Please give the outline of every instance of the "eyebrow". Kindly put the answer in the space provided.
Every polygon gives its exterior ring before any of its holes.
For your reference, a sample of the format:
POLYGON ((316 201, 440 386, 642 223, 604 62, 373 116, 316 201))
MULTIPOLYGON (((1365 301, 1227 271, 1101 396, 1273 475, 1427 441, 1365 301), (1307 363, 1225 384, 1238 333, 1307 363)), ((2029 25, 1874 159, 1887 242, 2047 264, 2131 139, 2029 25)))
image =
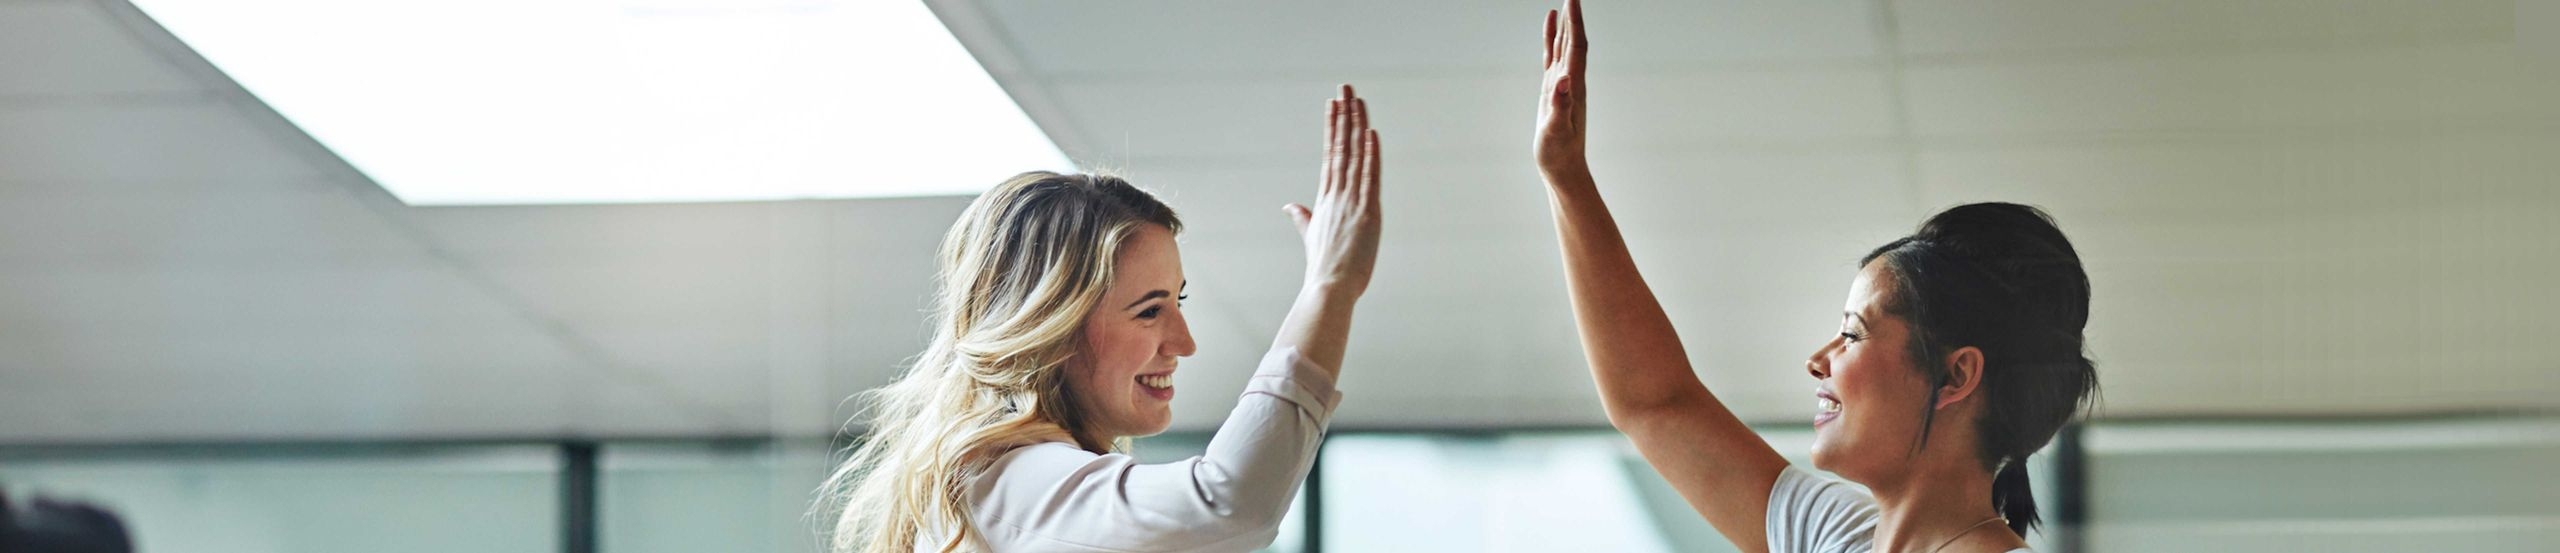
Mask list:
POLYGON ((1841 313, 1847 318, 1856 320, 1859 326, 1865 326, 1866 324, 1862 316, 1854 312, 1845 311, 1841 313))
MULTIPOLYGON (((1148 292, 1132 303, 1122 309, 1126 310, 1134 308, 1151 300, 1166 297, 1173 294, 1168 291, 1159 289, 1148 292)), ((1187 290, 1187 280, 1182 283, 1182 287, 1187 290)))

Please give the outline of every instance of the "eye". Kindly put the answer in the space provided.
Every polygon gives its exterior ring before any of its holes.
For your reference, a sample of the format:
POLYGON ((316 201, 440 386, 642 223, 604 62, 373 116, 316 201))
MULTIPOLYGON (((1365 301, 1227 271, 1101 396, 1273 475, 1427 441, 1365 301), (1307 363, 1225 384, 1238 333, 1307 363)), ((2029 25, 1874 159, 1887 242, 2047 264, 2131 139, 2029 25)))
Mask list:
POLYGON ((1187 292, 1176 297, 1177 303, 1187 302, 1189 297, 1187 292))
POLYGON ((1152 320, 1157 318, 1161 314, 1162 306, 1153 306, 1142 311, 1138 314, 1137 318, 1141 320, 1152 320))
POLYGON ((1843 332, 1838 335, 1847 342, 1855 342, 1863 340, 1865 336, 1851 332, 1843 332))

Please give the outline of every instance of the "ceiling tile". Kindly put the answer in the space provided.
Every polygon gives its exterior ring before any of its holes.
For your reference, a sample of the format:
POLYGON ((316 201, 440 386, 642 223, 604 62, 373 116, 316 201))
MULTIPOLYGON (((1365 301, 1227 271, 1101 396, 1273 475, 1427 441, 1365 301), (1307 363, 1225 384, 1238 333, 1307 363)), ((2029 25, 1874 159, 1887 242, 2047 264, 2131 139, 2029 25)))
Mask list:
POLYGON ((211 90, 166 62, 92 2, 16 2, 0 2, 0 109, 25 101, 66 102, 113 102, 116 97, 138 95, 200 95, 211 90))
MULTIPOLYGON (((1596 77, 1592 89, 1593 156, 1598 159, 1624 151, 1678 155, 1706 150, 1868 146, 1892 137, 1891 101, 1881 72, 1864 69, 1655 73, 1596 77)), ((1149 157, 1242 157, 1249 161, 1282 162, 1317 155, 1322 139, 1324 101, 1334 95, 1334 83, 1320 81, 1264 82, 1206 80, 1175 84, 1127 83, 1074 83, 1053 88, 1089 143, 1068 146, 1070 154, 1110 166, 1139 152, 1149 157)), ((1448 157, 1462 154, 1488 160, 1515 159, 1524 168, 1538 91, 1536 73, 1521 70, 1503 78, 1384 78, 1352 83, 1370 107, 1372 125, 1400 156, 1448 157)))
POLYGON ((1915 130, 1924 139, 1948 137, 2072 138, 2134 133, 2233 133, 2283 131, 2318 135, 2457 127, 2549 126, 2560 122, 2560 107, 2538 100, 2560 92, 2560 74, 2528 72, 2510 49, 2496 46, 2450 45, 2426 47, 2263 52, 2075 61, 1917 66, 1907 69, 1907 89, 1915 130))
POLYGON ((52 187, 55 183, 12 184, 0 199, 0 266, 26 270, 66 267, 178 268, 199 266, 246 267, 398 262, 416 258, 420 247, 348 194, 335 191, 277 191, 279 182, 241 182, 224 194, 193 190, 206 184, 181 180, 99 182, 83 187, 61 186, 82 191, 74 194, 31 193, 20 188, 52 187))
MULTIPOLYGON (((1050 77, 1181 75, 1192 78, 1220 75, 1334 79, 1372 75, 1522 69, 1534 71, 1541 51, 1539 29, 1544 13, 1558 3, 1537 0, 1368 2, 1342 0, 1263 4, 1207 4, 1175 1, 1067 3, 1012 0, 982 0, 985 11, 1008 33, 1029 70, 1050 77)), ((1585 7, 1595 36, 1593 51, 1629 68, 1752 65, 1819 60, 1830 63, 1873 59, 1878 51, 1866 3, 1757 0, 1659 1, 1603 4, 1585 7)))
POLYGON ((2436 40, 2467 41, 2511 35, 2514 2, 2507 0, 2471 0, 2428 2, 2398 0, 2178 0, 2133 2, 2050 2, 2027 0, 1957 0, 1892 4, 1904 54, 1924 59, 1952 57, 1997 59, 2004 56, 2043 57, 2062 51, 2119 50, 2224 50, 2292 44, 2343 45, 2436 40))
POLYGON ((11 181, 53 181, 148 180, 173 183, 232 184, 244 179, 306 180, 331 174, 284 143, 278 135, 243 117, 239 107, 209 99, 198 101, 121 105, 55 105, 32 107, 0 107, 0 180, 11 181))

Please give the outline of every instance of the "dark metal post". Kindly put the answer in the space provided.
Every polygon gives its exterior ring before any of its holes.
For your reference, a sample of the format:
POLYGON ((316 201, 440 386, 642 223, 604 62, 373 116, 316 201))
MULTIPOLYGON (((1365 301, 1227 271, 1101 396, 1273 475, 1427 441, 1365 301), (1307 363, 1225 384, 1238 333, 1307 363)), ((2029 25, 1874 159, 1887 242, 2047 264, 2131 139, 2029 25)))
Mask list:
POLYGON ((592 442, 572 441, 562 443, 563 471, 561 475, 562 541, 564 553, 596 553, 598 549, 597 501, 598 495, 598 445, 592 442))
POLYGON ((2086 551, 2089 486, 2087 453, 2082 437, 2084 426, 2081 422, 2064 426, 2054 444, 2054 454, 2056 477, 2053 519, 2056 524, 2055 544, 2060 553, 2082 553, 2086 551))
POLYGON ((1323 549, 1323 530, 1324 526, 1322 477, 1325 465, 1322 458, 1323 444, 1320 443, 1318 453, 1310 468, 1304 484, 1303 527, 1303 553, 1321 553, 1323 549))

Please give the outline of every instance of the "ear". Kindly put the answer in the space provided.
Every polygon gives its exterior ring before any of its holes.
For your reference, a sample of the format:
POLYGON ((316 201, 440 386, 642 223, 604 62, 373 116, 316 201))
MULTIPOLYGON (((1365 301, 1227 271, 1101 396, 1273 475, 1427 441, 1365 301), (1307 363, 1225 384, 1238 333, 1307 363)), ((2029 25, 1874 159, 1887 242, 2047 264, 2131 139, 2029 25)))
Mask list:
POLYGON ((1980 389, 1983 365, 1983 354, 1977 347, 1966 346, 1949 353, 1944 361, 1948 377, 1944 385, 1938 389, 1934 409, 1942 409, 1966 399, 1980 389))

